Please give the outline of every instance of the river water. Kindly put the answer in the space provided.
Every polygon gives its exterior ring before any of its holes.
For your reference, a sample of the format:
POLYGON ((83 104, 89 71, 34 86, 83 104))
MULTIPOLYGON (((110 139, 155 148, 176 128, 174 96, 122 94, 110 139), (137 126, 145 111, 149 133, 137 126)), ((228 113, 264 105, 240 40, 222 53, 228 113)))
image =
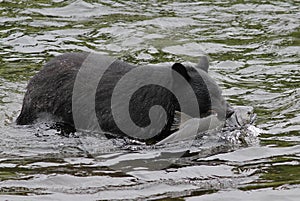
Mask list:
POLYGON ((300 54, 300 2, 296 0, 292 1, 195 1, 191 0, 181 1, 68 0, 44 0, 34 1, 0 0, 0 180, 0 200, 112 200, 117 199, 140 200, 272 200, 298 200, 300 195, 300 74, 299 68, 300 54), (136 64, 154 64, 185 61, 196 63, 199 55, 208 54, 210 58, 210 74, 220 85, 227 100, 233 105, 253 106, 257 115, 256 126, 262 133, 252 142, 247 145, 222 141, 208 141, 196 144, 178 160, 172 161, 171 165, 161 168, 166 161, 156 157, 166 154, 171 159, 179 147, 165 148, 153 147, 132 143, 99 139, 89 136, 79 139, 75 136, 66 137, 58 134, 53 130, 38 126, 17 126, 14 122, 19 113, 28 80, 51 58, 63 52, 85 51, 103 53, 136 64))

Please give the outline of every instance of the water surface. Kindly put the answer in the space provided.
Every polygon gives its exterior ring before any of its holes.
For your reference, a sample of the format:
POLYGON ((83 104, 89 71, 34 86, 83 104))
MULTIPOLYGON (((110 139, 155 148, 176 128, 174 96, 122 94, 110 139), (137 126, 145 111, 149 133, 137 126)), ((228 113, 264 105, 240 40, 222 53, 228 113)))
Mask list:
POLYGON ((78 0, 74 1, 50 0, 29 1, 0 0, 0 172, 0 199, 7 200, 99 200, 125 199, 134 200, 143 199, 160 200, 168 198, 194 200, 240 199, 251 200, 289 200, 299 199, 300 169, 300 73, 299 69, 300 53, 300 1, 294 1, 161 1, 142 1, 78 0), (255 142, 248 146, 229 144, 224 142, 209 144, 198 144, 168 168, 145 168, 146 163, 153 163, 153 167, 163 165, 164 160, 151 160, 161 154, 169 154, 171 159, 174 152, 181 148, 159 149, 142 145, 127 145, 123 142, 85 137, 81 138, 60 136, 53 130, 47 130, 43 127, 19 127, 13 123, 20 111, 23 97, 28 80, 51 58, 62 53, 73 51, 87 51, 107 54, 135 64, 141 64, 189 61, 195 63, 201 54, 209 54, 211 62, 210 74, 220 83, 225 97, 233 105, 249 105, 254 107, 258 117, 255 125, 264 131, 255 142), (121 149, 114 150, 116 143, 121 149))

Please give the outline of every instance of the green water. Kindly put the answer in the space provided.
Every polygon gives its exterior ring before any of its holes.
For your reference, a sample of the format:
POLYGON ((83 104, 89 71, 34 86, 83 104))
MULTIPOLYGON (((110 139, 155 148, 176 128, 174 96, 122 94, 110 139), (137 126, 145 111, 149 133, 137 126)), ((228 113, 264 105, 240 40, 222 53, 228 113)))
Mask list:
POLYGON ((108 200, 117 199, 140 200, 148 199, 155 200, 182 200, 215 200, 219 199, 270 200, 298 200, 300 193, 299 185, 300 181, 300 65, 300 1, 134 1, 86 0, 68 1, 56 0, 22 1, 0 0, 0 187, 0 200, 108 200), (98 153, 99 160, 87 156, 77 138, 67 138, 56 134, 52 131, 43 131, 30 127, 18 127, 13 123, 20 111, 23 97, 28 80, 51 58, 63 52, 86 51, 107 54, 135 64, 140 64, 189 61, 195 63, 201 54, 208 54, 211 62, 210 73, 222 87, 224 96, 233 105, 249 105, 254 107, 257 117, 256 126, 264 130, 257 142, 247 147, 238 147, 225 153, 210 149, 204 153, 203 148, 197 147, 181 161, 166 169, 154 171, 141 168, 125 173, 111 169, 112 165, 133 163, 141 161, 147 163, 147 157, 156 155, 158 150, 148 150, 137 146, 136 150, 129 149, 113 154, 109 143, 100 144, 108 151, 104 154, 98 153))

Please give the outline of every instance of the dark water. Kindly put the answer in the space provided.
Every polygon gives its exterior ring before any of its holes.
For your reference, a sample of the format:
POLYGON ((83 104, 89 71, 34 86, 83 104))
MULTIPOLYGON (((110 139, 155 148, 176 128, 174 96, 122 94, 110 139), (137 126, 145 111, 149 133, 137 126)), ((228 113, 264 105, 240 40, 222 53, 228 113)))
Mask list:
POLYGON ((207 200, 298 200, 300 193, 300 72, 299 68, 300 54, 300 1, 113 1, 105 0, 99 1, 85 0, 70 1, 54 0, 24 1, 0 0, 0 138, 0 200, 107 200, 118 199, 141 200, 145 199, 158 200, 168 199, 207 200), (126 146, 126 142, 108 141, 87 136, 80 139, 72 136, 68 138, 57 134, 54 130, 47 130, 42 127, 18 127, 13 123, 21 109, 22 100, 27 82, 51 57, 70 51, 89 51, 103 53, 137 64, 183 61, 196 62, 199 55, 206 53, 210 56, 211 62, 210 74, 220 83, 227 100, 234 105, 248 105, 253 106, 258 117, 255 125, 263 131, 258 138, 247 146, 234 143, 210 141, 195 146, 178 161, 172 161, 173 165, 163 169, 159 168, 166 160, 150 160, 164 154, 169 154, 171 161, 172 155, 181 147, 163 148, 156 148, 139 145, 126 146), (116 145, 122 149, 115 150, 116 145))

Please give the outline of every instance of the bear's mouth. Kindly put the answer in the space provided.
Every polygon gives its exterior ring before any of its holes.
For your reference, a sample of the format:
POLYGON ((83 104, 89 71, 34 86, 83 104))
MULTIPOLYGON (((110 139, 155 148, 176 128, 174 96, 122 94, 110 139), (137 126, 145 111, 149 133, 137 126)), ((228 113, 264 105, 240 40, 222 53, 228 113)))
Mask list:
POLYGON ((226 119, 230 118, 235 112, 233 108, 231 106, 229 109, 228 107, 226 111, 225 114, 223 110, 223 112, 221 111, 218 112, 217 110, 213 109, 208 110, 208 111, 204 116, 204 117, 212 115, 216 115, 219 119, 225 118, 226 119))

